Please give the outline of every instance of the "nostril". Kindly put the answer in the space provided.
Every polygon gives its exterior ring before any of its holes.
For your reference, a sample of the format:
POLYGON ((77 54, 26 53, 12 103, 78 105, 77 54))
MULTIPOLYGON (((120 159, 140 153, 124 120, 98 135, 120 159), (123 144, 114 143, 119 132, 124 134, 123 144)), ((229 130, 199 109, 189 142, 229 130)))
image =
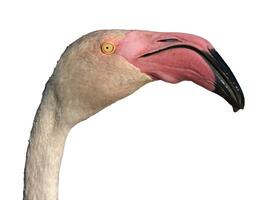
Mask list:
POLYGON ((161 39, 156 42, 180 42, 178 39, 174 38, 167 38, 165 39, 161 39))

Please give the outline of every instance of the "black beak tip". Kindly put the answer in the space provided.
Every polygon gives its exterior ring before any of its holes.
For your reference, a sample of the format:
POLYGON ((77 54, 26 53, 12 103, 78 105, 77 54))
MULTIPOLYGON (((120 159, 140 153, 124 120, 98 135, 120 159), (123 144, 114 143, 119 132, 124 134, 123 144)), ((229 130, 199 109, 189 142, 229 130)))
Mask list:
POLYGON ((240 110, 240 109, 244 109, 245 103, 243 94, 239 99, 239 102, 235 103, 238 105, 233 105, 233 111, 236 112, 240 110))
POLYGON ((235 99, 233 96, 230 100, 230 104, 232 105, 234 113, 235 112, 236 112, 240 110, 240 109, 244 109, 245 103, 245 99, 242 91, 240 87, 236 90, 238 91, 234 93, 237 95, 235 95, 235 99))
POLYGON ((237 94, 237 91, 233 92, 228 92, 230 91, 225 88, 227 87, 222 87, 225 85, 222 85, 220 81, 217 81, 215 90, 213 92, 224 98, 232 107, 234 112, 236 112, 240 110, 240 109, 244 109, 245 103, 244 95, 243 94, 241 90, 239 89, 237 94))
POLYGON ((213 64, 211 65, 216 78, 215 84, 215 88, 214 92, 221 96, 233 107, 233 111, 236 112, 241 109, 244 109, 245 101, 245 99, 242 91, 241 88, 234 75, 226 63, 218 53, 215 49, 210 49, 209 51, 211 55, 210 62, 213 64))
POLYGON ((240 109, 244 109, 245 105, 245 100, 243 95, 242 94, 242 99, 240 104, 239 107, 240 109))
POLYGON ((240 110, 240 109, 244 109, 244 105, 239 105, 241 106, 233 106, 233 111, 236 112, 240 110))

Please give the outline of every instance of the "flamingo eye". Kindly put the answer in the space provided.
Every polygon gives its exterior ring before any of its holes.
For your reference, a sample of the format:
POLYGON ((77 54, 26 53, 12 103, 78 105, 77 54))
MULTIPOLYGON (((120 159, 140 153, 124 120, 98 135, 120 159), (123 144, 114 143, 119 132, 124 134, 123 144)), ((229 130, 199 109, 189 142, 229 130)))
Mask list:
POLYGON ((104 42, 101 46, 101 50, 103 53, 108 55, 114 53, 115 49, 115 46, 113 44, 105 42, 105 44, 104 42))

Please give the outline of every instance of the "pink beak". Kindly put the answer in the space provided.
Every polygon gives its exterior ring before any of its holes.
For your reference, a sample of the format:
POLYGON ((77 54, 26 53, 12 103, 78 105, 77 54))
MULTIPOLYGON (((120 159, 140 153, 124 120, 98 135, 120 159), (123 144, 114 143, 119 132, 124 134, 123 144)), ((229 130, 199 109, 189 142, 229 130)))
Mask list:
POLYGON ((186 80, 190 80, 203 87, 220 95, 221 96, 232 105, 234 112, 244 108, 244 96, 238 83, 232 72, 224 61, 208 41, 200 37, 194 35, 182 33, 164 33, 144 31, 131 31, 126 34, 125 38, 120 41, 117 52, 120 55, 136 67, 140 69, 140 71, 150 76, 154 80, 161 80, 172 83, 177 83, 186 80))

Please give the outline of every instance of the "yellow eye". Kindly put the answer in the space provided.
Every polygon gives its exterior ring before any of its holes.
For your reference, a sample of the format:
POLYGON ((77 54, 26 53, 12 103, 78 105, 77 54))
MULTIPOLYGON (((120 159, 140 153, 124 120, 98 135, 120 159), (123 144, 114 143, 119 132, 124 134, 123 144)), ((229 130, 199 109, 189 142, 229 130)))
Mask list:
POLYGON ((115 46, 113 44, 109 43, 106 43, 106 42, 102 44, 101 47, 101 51, 105 54, 110 54, 114 53, 115 49, 115 46))

